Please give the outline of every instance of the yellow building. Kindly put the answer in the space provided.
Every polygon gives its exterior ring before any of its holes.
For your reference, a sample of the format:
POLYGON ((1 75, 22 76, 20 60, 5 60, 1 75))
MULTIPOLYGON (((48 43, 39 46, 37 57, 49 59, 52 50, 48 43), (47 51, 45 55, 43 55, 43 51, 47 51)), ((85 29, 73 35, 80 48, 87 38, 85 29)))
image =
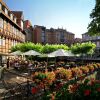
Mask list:
POLYGON ((12 46, 13 46, 17 44, 18 43, 26 41, 25 40, 25 35, 21 26, 17 24, 17 17, 13 14, 2 0, 0 0, 0 53, 3 54, 1 53, 6 54, 10 52, 11 45, 12 46))
POLYGON ((4 55, 7 55, 10 51, 11 47, 16 45, 18 43, 25 42, 25 31, 24 33, 22 26, 23 26, 23 22, 22 24, 23 21, 21 21, 21 25, 20 26, 17 22, 17 18, 13 13, 2 0, 0 0, 0 64, 1 66, 2 60, 4 57, 4 55))

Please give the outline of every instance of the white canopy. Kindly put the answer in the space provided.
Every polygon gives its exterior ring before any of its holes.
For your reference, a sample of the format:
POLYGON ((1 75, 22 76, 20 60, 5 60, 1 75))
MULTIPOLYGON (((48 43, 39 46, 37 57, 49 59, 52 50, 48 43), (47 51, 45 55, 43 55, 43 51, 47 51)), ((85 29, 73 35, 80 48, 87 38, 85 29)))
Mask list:
POLYGON ((65 50, 61 49, 59 49, 53 52, 48 54, 48 56, 56 56, 54 57, 61 56, 68 56, 65 50))
POLYGON ((38 56, 41 57, 46 57, 50 58, 51 57, 56 57, 53 55, 46 54, 42 54, 38 56))
POLYGON ((10 53, 10 55, 17 56, 18 55, 22 55, 22 52, 20 51, 17 51, 10 53))
POLYGON ((36 56, 37 55, 42 55, 40 53, 33 50, 30 50, 26 52, 21 55, 27 55, 31 56, 32 55, 36 56))
POLYGON ((68 57, 76 56, 70 51, 67 51, 65 52, 68 57))

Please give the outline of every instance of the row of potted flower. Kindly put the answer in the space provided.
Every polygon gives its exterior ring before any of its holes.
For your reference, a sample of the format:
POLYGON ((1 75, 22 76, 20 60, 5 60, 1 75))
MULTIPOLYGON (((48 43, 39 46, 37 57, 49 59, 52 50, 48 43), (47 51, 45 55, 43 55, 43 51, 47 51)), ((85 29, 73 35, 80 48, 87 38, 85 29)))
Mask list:
POLYGON ((97 81, 93 79, 89 80, 87 78, 84 82, 80 83, 75 82, 62 85, 60 85, 60 89, 56 91, 48 91, 44 94, 43 99, 44 100, 99 100, 100 98, 100 81, 97 81))
MULTIPOLYGON (((33 74, 32 75, 33 83, 35 83, 35 87, 32 87, 32 94, 36 94, 40 92, 42 88, 45 92, 45 89, 46 91, 45 93, 47 94, 43 97, 48 98, 48 96, 47 95, 51 93, 51 94, 55 96, 55 91, 54 93, 55 90, 57 93, 56 94, 57 95, 60 93, 58 92, 57 91, 59 91, 59 89, 64 89, 61 87, 67 88, 65 84, 67 83, 68 84, 67 87, 69 84, 70 89, 69 87, 68 89, 70 93, 75 90, 74 88, 78 86, 76 84, 70 85, 74 82, 72 81, 76 81, 77 83, 77 80, 75 80, 75 77, 78 77, 79 79, 79 80, 83 80, 85 78, 85 74, 90 73, 88 72, 92 72, 99 69, 100 67, 100 63, 95 63, 97 64, 91 64, 84 66, 77 67, 69 69, 60 68, 55 71, 48 72, 47 70, 44 72, 36 72, 33 74), (48 89, 49 91, 48 93, 47 91, 48 89)), ((61 98, 63 96, 62 94, 61 98)), ((79 81, 81 82, 83 81, 79 81)), ((70 100, 69 98, 68 100, 70 100)))
POLYGON ((41 82, 50 84, 56 80, 63 80, 68 81, 73 78, 78 77, 84 76, 83 75, 94 71, 100 68, 100 63, 96 63, 94 64, 89 64, 85 66, 81 66, 72 68, 70 69, 58 68, 57 70, 50 72, 47 71, 47 70, 44 72, 34 72, 36 73, 32 74, 32 78, 34 82, 38 84, 38 83, 42 83, 41 82))

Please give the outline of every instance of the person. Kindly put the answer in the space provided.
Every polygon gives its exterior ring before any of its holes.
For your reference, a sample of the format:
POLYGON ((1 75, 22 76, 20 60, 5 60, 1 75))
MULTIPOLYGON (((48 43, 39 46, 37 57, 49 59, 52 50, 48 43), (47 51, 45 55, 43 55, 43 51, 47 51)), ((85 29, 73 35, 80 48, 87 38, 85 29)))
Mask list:
POLYGON ((10 64, 9 58, 8 57, 7 62, 7 67, 9 70, 10 64))
POLYGON ((14 68, 17 70, 21 67, 20 66, 18 62, 16 60, 14 68))
POLYGON ((31 65, 33 65, 31 61, 29 61, 28 66, 29 68, 33 66, 31 65))
POLYGON ((0 66, 0 81, 2 81, 3 83, 4 79, 4 72, 6 69, 5 65, 4 67, 0 66))

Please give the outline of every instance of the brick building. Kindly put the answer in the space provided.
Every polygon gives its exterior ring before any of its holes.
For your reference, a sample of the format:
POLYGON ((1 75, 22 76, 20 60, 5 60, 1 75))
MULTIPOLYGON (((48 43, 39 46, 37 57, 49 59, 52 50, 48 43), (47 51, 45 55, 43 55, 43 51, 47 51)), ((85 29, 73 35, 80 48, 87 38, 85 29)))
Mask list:
POLYGON ((1 60, 1 55, 4 54, 8 54, 10 51, 11 46, 13 46, 17 44, 18 43, 25 42, 25 32, 23 30, 22 26, 17 23, 17 18, 14 14, 14 12, 13 14, 11 10, 10 12, 10 10, 5 3, 1 0, 0 1, 0 58, 1 60))
POLYGON ((33 29, 33 27, 30 21, 29 20, 25 20, 24 23, 24 31, 26 32, 26 36, 25 41, 28 42, 34 42, 33 29))
POLYGON ((42 26, 34 25, 34 43, 40 43, 45 44, 46 42, 46 27, 42 26))
POLYGON ((54 44, 65 44, 70 45, 75 41, 73 41, 75 37, 75 34, 72 33, 67 31, 68 30, 62 29, 57 28, 59 29, 50 28, 52 29, 46 29, 46 27, 42 26, 35 25, 34 28, 34 39, 35 41, 33 42, 38 43, 47 44, 45 43, 54 44))

